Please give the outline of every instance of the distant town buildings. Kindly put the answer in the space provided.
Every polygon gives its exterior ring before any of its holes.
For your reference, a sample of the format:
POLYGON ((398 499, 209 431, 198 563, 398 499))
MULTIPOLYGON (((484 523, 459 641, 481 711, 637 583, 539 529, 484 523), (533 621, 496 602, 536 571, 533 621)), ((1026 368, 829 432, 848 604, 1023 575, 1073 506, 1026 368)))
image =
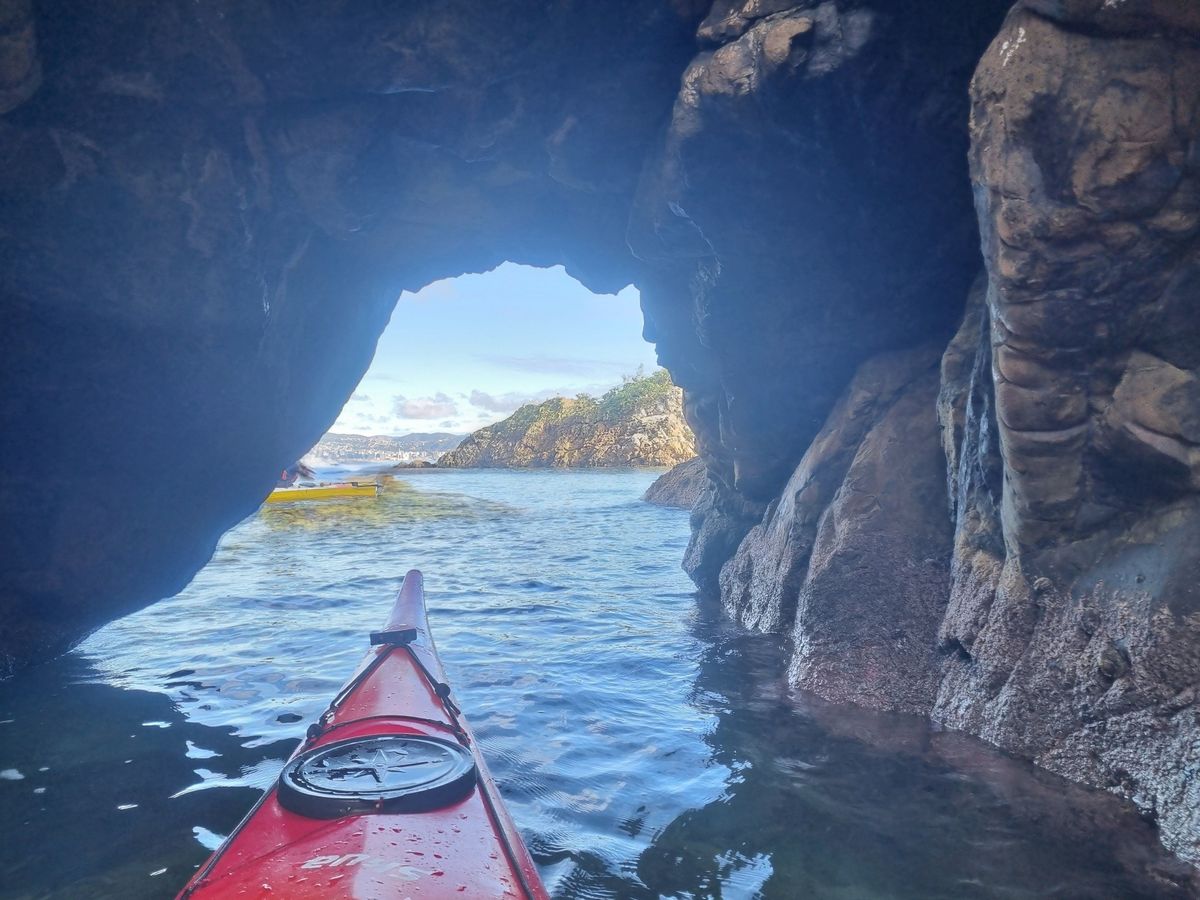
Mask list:
POLYGON ((399 436, 327 433, 306 455, 305 459, 335 463, 370 462, 405 462, 434 461, 444 453, 455 448, 463 440, 464 435, 445 433, 416 433, 399 436))

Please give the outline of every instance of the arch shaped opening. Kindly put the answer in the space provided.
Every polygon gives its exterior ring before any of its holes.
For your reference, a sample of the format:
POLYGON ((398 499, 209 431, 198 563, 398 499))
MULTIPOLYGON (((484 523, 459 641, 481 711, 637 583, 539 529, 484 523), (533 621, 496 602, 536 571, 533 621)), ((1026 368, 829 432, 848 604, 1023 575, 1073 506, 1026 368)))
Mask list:
POLYGON ((505 263, 490 271, 438 280, 414 292, 402 292, 379 339, 370 366, 328 431, 336 434, 397 436, 417 432, 446 432, 463 435, 501 420, 523 405, 582 394, 599 395, 638 372, 651 372, 657 365, 654 347, 642 338, 642 318, 636 289, 629 285, 614 295, 596 295, 559 266, 544 268, 505 263))

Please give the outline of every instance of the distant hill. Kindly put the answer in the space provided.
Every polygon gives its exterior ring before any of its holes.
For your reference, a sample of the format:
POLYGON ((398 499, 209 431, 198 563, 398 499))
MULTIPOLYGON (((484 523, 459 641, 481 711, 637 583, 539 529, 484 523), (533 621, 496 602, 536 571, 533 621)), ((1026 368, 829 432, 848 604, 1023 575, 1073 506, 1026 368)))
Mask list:
POLYGON ((400 436, 376 435, 369 436, 350 434, 327 433, 309 452, 306 457, 341 463, 348 462, 378 461, 405 462, 435 459, 443 453, 456 447, 463 439, 463 435, 447 433, 413 433, 400 436))
POLYGON ((583 394, 573 398, 554 398, 542 403, 523 406, 506 419, 469 435, 457 448, 439 458, 438 466, 456 468, 481 467, 584 467, 673 466, 695 455, 695 440, 683 417, 681 390, 673 385, 664 369, 649 376, 630 378, 598 399, 583 394))

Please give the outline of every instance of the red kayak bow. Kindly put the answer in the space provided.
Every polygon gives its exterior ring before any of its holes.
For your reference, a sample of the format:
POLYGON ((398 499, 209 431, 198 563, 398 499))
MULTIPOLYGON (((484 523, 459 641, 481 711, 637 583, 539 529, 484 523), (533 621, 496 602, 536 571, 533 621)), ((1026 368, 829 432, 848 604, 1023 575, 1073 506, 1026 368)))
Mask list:
POLYGON ((371 634, 371 648, 360 667, 309 732, 272 787, 181 892, 178 900, 265 897, 308 898, 547 898, 535 867, 499 795, 465 719, 453 701, 426 622, 422 573, 409 571, 384 631, 371 634))

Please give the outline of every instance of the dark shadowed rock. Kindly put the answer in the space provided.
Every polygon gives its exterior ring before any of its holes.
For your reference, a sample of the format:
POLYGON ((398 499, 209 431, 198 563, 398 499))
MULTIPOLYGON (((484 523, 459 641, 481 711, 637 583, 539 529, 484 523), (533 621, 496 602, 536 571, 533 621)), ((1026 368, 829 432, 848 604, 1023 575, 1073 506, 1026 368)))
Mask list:
POLYGON ((0 455, 6 470, 0 505, 0 673, 70 645, 90 629, 181 588, 209 556, 220 533, 257 507, 281 465, 299 457, 325 432, 365 370, 400 291, 509 260, 538 265, 561 264, 595 290, 615 291, 638 277, 623 234, 642 162, 674 100, 703 11, 650 0, 610 4, 437 2, 377 4, 136 0, 115 6, 0 1, 0 135, 0 299, 6 320, 0 343, 0 455))
POLYGON ((952 532, 944 513, 945 481, 936 417, 932 408, 938 387, 937 373, 932 367, 906 387, 863 438, 841 484, 820 521, 797 604, 793 634, 795 649, 790 674, 793 682, 828 699, 886 710, 925 713, 933 706, 940 672, 934 639, 946 605, 952 532))
POLYGON ((877 352, 918 344, 935 334, 949 336, 960 312, 963 295, 977 270, 976 233, 965 178, 966 83, 1008 3, 977 4, 971 16, 946 15, 941 3, 889 4, 845 2, 715 4, 699 33, 704 48, 686 70, 663 142, 644 173, 629 228, 633 253, 652 264, 656 274, 641 283, 647 333, 704 421, 694 426, 718 496, 696 509, 701 521, 693 542, 714 541, 717 547, 689 550, 689 571, 704 585, 715 583, 716 571, 701 561, 724 557, 783 486, 858 365, 877 352), (751 202, 756 228, 743 227, 751 202))
POLYGON ((692 509, 698 501, 708 482, 706 463, 702 457, 696 457, 677 465, 657 478, 643 495, 642 499, 656 505, 692 509))
POLYGON ((823 517, 841 487, 865 437, 904 389, 931 368, 938 353, 933 345, 919 350, 882 355, 862 365, 784 488, 779 500, 769 507, 763 520, 749 531, 734 557, 722 568, 720 578, 722 596, 727 609, 744 625, 773 633, 790 628, 795 618, 796 606, 823 517))
POLYGON ((864 363, 793 475, 779 501, 749 533, 721 574, 722 597, 732 613, 749 626, 768 631, 792 630, 796 645, 790 673, 795 684, 827 698, 888 710, 928 713, 936 693, 939 668, 934 639, 945 607, 952 530, 945 514, 945 474, 933 401, 938 388, 935 347, 915 351, 885 355, 864 363))

